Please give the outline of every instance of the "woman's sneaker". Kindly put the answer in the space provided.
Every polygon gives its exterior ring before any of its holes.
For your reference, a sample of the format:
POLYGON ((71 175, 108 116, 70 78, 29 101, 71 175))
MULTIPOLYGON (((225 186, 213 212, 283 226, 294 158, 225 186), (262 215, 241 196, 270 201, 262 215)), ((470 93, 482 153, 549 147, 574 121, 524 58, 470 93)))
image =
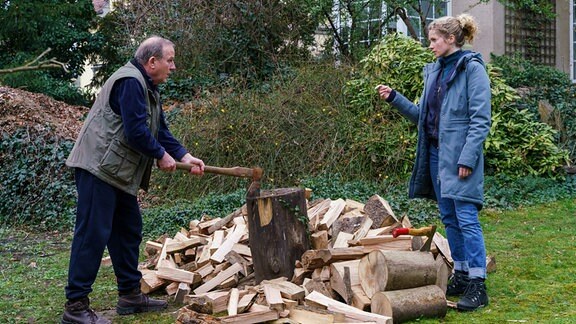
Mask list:
POLYGON ((472 278, 464 294, 458 302, 457 305, 457 309, 463 311, 473 311, 479 308, 487 306, 489 302, 488 298, 485 284, 484 279, 478 278, 472 278))
POLYGON ((469 284, 470 280, 468 276, 468 272, 461 271, 457 269, 449 278, 448 284, 446 292, 446 296, 462 296, 466 290, 469 284))

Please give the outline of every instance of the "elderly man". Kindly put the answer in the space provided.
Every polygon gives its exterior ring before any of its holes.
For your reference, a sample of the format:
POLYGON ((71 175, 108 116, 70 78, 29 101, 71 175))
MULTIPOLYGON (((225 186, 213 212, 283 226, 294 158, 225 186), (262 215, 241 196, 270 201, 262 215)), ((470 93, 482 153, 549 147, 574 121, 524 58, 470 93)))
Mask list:
POLYGON ((117 280, 119 297, 116 310, 119 315, 162 310, 168 306, 165 301, 151 299, 140 291, 141 273, 138 269, 139 249, 142 238, 142 219, 137 199, 139 187, 147 191, 154 159, 162 171, 175 171, 177 160, 195 165, 190 172, 200 176, 204 169, 203 161, 192 156, 173 136, 166 125, 157 86, 165 81, 176 68, 174 61, 175 53, 174 44, 166 39, 155 36, 144 40, 137 50, 133 59, 114 73, 103 86, 90 111, 72 151, 66 162, 67 166, 75 168, 75 177, 78 195, 77 215, 69 267, 68 283, 65 289, 67 301, 61 323, 111 323, 106 319, 99 316, 90 308, 88 296, 97 275, 104 249, 108 248, 117 280))

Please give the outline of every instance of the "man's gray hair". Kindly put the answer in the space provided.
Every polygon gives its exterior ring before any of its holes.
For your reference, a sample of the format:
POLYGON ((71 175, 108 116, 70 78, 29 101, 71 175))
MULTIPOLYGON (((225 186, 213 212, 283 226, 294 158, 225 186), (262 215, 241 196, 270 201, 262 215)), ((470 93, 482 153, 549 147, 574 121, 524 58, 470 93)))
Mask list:
POLYGON ((134 57, 140 64, 144 65, 151 57, 162 58, 163 56, 163 51, 164 47, 169 46, 174 47, 174 43, 167 39, 157 36, 152 36, 143 41, 139 46, 135 53, 134 57))

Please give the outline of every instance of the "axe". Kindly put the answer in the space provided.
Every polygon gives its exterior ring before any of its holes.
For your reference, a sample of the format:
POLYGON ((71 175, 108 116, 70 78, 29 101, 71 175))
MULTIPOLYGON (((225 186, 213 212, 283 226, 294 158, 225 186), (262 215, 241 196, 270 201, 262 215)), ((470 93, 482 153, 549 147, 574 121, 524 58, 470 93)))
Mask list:
MULTIPOLYGON (((256 196, 259 194, 260 186, 260 181, 262 177, 263 173, 262 169, 258 167, 253 168, 237 167, 239 166, 227 168, 204 165, 204 172, 214 174, 234 176, 237 177, 252 178, 252 182, 248 189, 248 196, 256 196)), ((176 162, 176 168, 180 170, 185 170, 189 171, 196 165, 179 162, 176 162)))
POLYGON ((392 234, 394 238, 398 237, 400 235, 426 236, 427 240, 424 244, 420 249, 420 251, 425 252, 429 252, 430 250, 431 244, 436 231, 436 225, 430 225, 432 226, 417 228, 419 229, 411 228, 397 228, 393 230, 392 234))

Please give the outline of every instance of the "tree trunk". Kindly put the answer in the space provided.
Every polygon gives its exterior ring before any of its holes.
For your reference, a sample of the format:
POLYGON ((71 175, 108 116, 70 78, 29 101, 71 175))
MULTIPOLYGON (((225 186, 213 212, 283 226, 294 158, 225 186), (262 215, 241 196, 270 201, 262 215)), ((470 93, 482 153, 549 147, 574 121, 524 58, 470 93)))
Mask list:
POLYGON ((430 285, 421 287, 401 290, 378 292, 372 297, 371 306, 371 312, 382 315, 392 317, 394 323, 400 323, 416 319, 422 317, 434 318, 439 317, 445 317, 447 310, 447 304, 444 292, 437 285, 430 285))
POLYGON ((399 251, 377 250, 371 252, 362 258, 359 265, 359 277, 361 285, 368 297, 372 298, 373 295, 378 292, 412 288, 435 284, 437 275, 437 265, 432 254, 427 252, 411 251, 399 251))
POLYGON ((255 277, 257 284, 262 281, 281 277, 292 278, 294 269, 295 263, 310 246, 307 230, 308 226, 307 210, 304 190, 299 188, 285 188, 262 191, 260 195, 255 197, 247 197, 247 204, 250 246, 252 254, 255 277))

